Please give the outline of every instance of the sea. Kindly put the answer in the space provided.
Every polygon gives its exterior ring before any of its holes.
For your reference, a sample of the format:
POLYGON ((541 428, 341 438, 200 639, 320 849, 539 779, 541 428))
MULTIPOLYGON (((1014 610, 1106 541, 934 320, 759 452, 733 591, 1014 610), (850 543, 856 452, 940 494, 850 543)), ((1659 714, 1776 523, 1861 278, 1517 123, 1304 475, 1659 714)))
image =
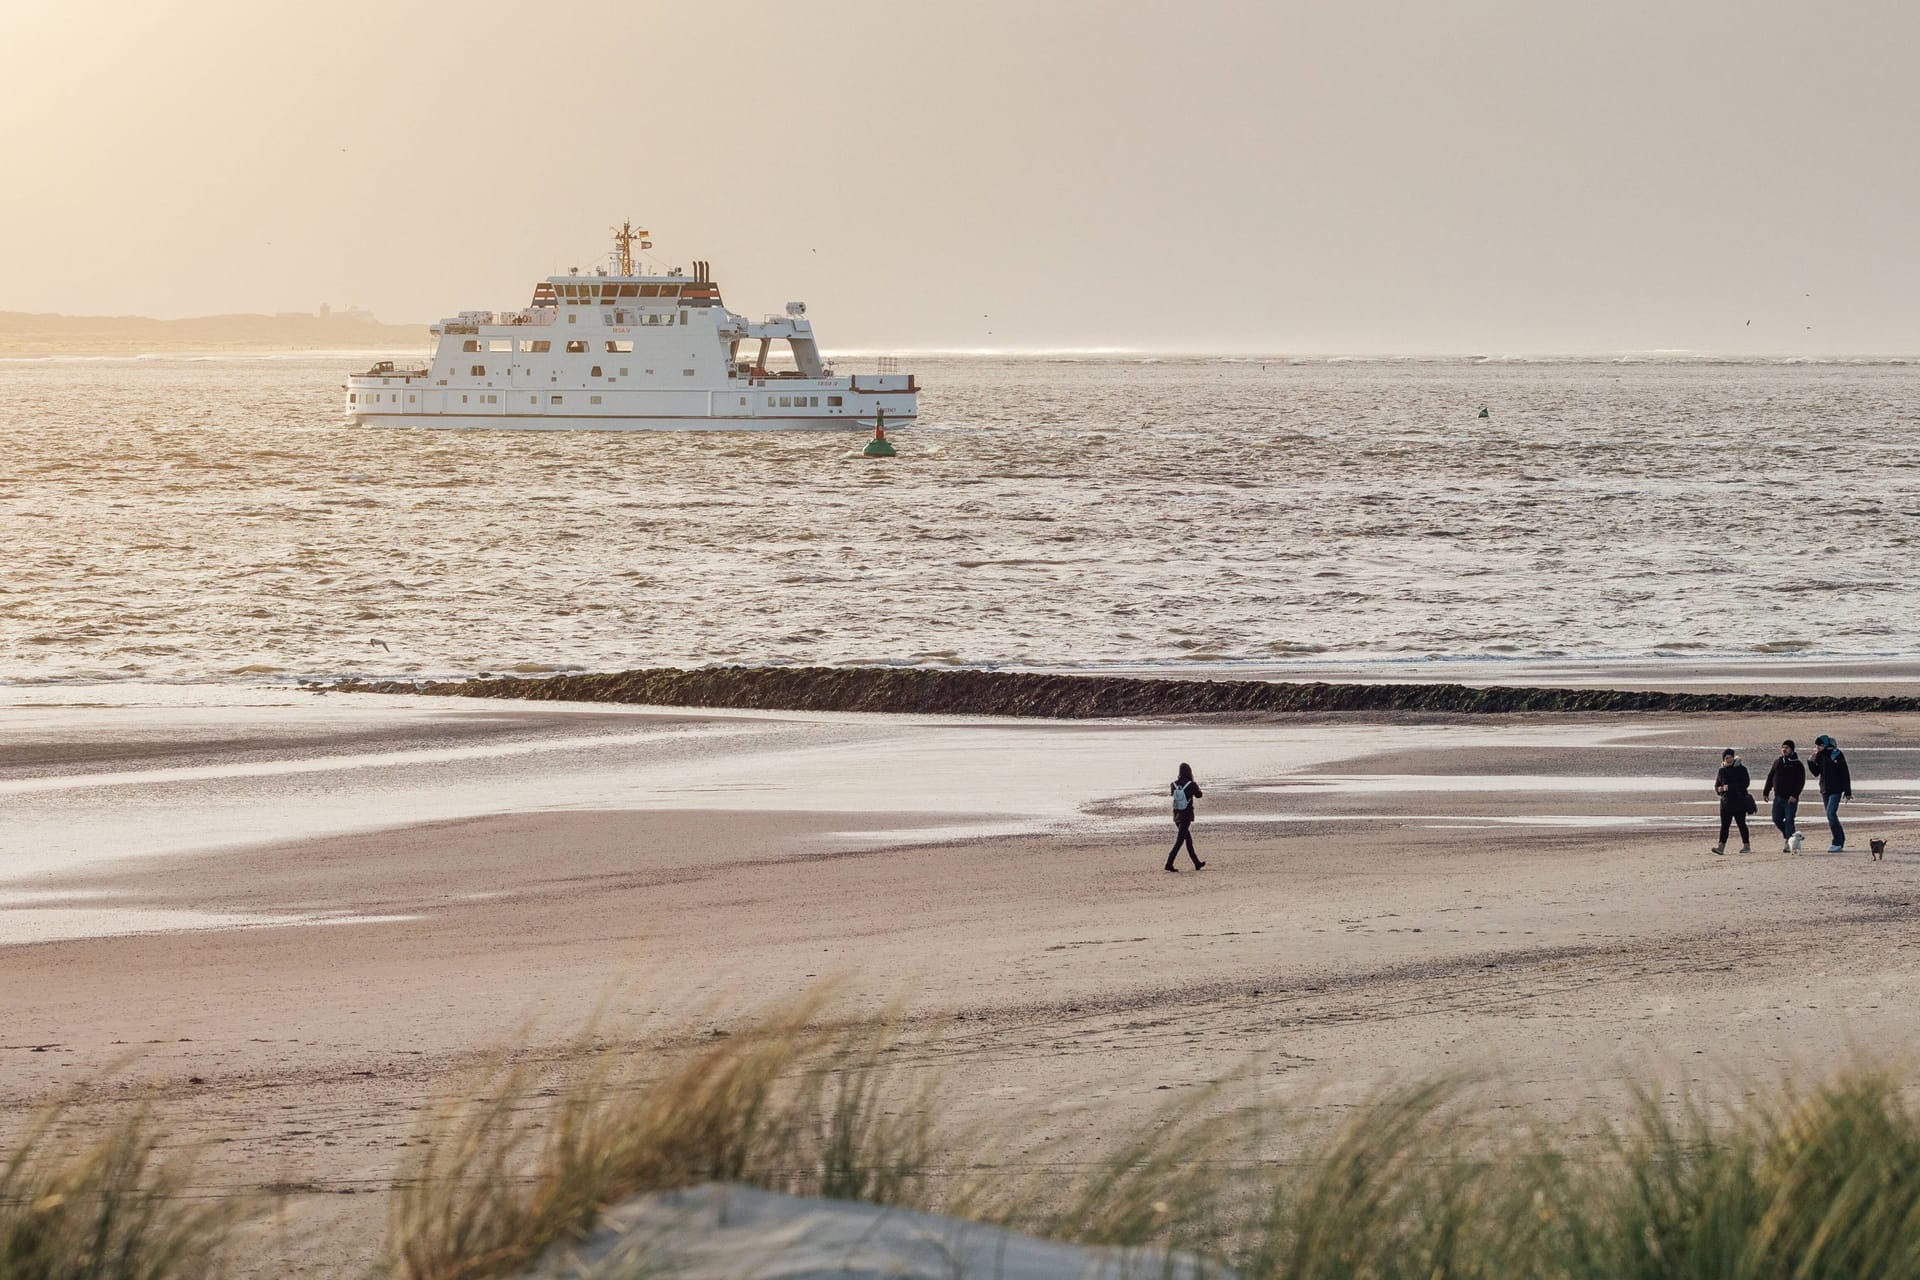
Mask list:
POLYGON ((1920 366, 1897 361, 1737 361, 1653 356, 1579 360, 937 355, 903 359, 922 384, 922 424, 895 433, 898 457, 869 460, 854 434, 467 433, 362 429, 345 421, 343 378, 364 356, 12 359, 0 363, 0 683, 291 682, 352 676, 433 678, 714 664, 887 664, 1054 670, 1280 670, 1349 661, 1415 673, 1432 663, 1783 656, 1920 657, 1913 537, 1920 526, 1920 366))

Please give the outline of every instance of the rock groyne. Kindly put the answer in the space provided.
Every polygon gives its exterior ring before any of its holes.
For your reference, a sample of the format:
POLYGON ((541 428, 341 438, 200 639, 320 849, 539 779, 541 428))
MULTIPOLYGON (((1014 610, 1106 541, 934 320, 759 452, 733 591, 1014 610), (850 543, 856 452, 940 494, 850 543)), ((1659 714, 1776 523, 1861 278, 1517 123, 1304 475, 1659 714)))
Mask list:
POLYGON ((342 691, 725 709, 943 714, 1068 719, 1216 714, 1384 712, 1443 714, 1589 713, 1883 713, 1920 711, 1920 697, 1791 695, 1726 692, 1695 693, 1575 688, 1178 679, 1007 671, 853 667, 715 667, 695 669, 655 668, 613 673, 481 678, 459 681, 347 681, 327 687, 342 691))

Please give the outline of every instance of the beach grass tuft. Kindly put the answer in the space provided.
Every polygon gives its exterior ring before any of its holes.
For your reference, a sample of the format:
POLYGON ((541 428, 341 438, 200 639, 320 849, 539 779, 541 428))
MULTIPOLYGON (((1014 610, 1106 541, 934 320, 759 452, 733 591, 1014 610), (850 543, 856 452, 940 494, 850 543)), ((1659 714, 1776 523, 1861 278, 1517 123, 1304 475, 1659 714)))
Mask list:
POLYGON ((624 1048, 585 1054, 586 1066, 559 1088, 552 1106, 534 1106, 546 1086, 534 1068, 497 1061, 434 1109, 425 1123, 421 1153, 399 1177, 390 1215, 389 1254, 396 1280, 469 1280, 511 1274, 551 1247, 584 1236, 604 1207, 628 1196, 713 1182, 738 1183, 791 1193, 897 1204, 915 1200, 934 1141, 931 1085, 923 1081, 898 1090, 883 1063, 894 1042, 893 1023, 884 1017, 831 1026, 821 1020, 823 997, 816 995, 766 1014, 747 1028, 681 1057, 624 1048))
MULTIPOLYGON (((1920 1124, 1896 1073, 1855 1066, 1814 1085, 1750 1091, 1738 1107, 1713 1108, 1645 1086, 1618 1119, 1527 1120, 1494 1085, 1445 1079, 1386 1088, 1346 1108, 1339 1123, 1305 1123, 1273 1105, 1235 1101, 1251 1077, 1234 1077, 1102 1139, 1102 1159, 1022 1158, 945 1125, 923 1044, 894 1017, 835 1019, 824 994, 776 1007, 733 1034, 616 1044, 595 1035, 538 1062, 498 1056, 454 1084, 427 1113, 391 1196, 384 1272, 395 1280, 478 1280, 519 1275, 589 1234, 607 1208, 632 1195, 716 1182, 945 1212, 1074 1242, 1135 1248, 1171 1245, 1243 1280, 1787 1280, 1920 1279, 1920 1124)), ((154 1280, 218 1275, 249 1201, 193 1196, 191 1155, 174 1155, 145 1104, 93 1133, 61 1106, 40 1115, 0 1156, 0 1278, 154 1280)), ((997 1132, 1019 1128, 1022 1117, 995 1117, 997 1132)))
POLYGON ((0 1276, 8 1280, 200 1280, 221 1274, 232 1232, 255 1208, 247 1197, 196 1198, 192 1192, 193 1152, 172 1152, 147 1103, 134 1104, 99 1131, 77 1118, 69 1101, 63 1101, 34 1116, 0 1155, 0 1276))

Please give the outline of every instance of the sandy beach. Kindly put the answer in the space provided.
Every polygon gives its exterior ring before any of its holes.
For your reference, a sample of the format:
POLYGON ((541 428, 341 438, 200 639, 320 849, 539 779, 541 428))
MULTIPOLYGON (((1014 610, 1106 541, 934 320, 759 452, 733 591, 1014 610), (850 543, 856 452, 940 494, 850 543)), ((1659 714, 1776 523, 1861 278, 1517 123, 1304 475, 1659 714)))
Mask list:
POLYGON ((1920 717, 1843 717, 1808 725, 1731 717, 1349 718, 1065 724, 883 716, 712 713, 226 690, 144 690, 18 691, 0 741, 0 1103, 9 1117, 85 1081, 111 1097, 151 1079, 182 1140, 208 1140, 203 1190, 290 1187, 280 1232, 260 1240, 261 1274, 335 1274, 375 1248, 386 1188, 429 1091, 488 1047, 557 1053, 598 1009, 614 1023, 696 1036, 724 1030, 760 1004, 835 978, 855 1011, 901 999, 917 1032, 911 1064, 940 1071, 958 1120, 1003 1125, 1010 1165, 1065 1159, 1174 1095, 1245 1068, 1252 1087, 1314 1115, 1335 1113, 1390 1078, 1488 1072, 1517 1100, 1568 1113, 1617 1109, 1629 1073, 1728 1098, 1750 1081, 1911 1050, 1920 1031, 1920 717), (1710 779, 1722 745, 1740 745, 1758 781, 1780 736, 1838 735, 1858 781, 1847 855, 1830 855, 1814 803, 1806 855, 1786 857, 1758 814, 1752 856, 1713 857, 1710 779), (1196 832, 1206 870, 1165 874, 1164 781, 1184 758, 1207 787, 1196 832), (1866 858, 1868 836, 1891 839, 1886 862, 1866 858))

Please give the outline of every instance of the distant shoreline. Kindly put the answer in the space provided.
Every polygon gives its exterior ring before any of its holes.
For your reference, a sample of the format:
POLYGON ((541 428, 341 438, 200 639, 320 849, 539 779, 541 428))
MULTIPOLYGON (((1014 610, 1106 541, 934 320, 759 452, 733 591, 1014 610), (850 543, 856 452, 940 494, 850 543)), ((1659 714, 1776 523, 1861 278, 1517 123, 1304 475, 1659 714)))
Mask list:
POLYGON ((1090 719, 1169 715, 1376 712, 1485 715, 1528 713, 1892 713, 1920 711, 1920 696, 1826 695, 1490 686, 1190 679, 969 670, 736 666, 688 670, 661 668, 599 674, 480 678, 458 681, 347 680, 326 686, 335 691, 720 709, 970 715, 1060 719, 1090 719))

